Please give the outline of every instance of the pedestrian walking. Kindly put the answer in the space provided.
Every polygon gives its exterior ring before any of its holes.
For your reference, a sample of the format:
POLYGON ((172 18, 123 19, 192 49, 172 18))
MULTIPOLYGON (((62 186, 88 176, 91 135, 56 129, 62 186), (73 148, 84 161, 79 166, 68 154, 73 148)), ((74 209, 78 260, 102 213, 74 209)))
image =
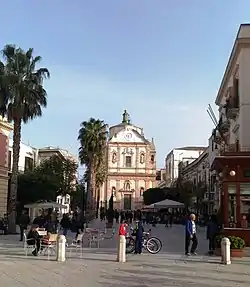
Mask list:
POLYGON ((198 244, 198 242, 196 232, 196 227, 195 220, 196 218, 194 214, 191 214, 189 218, 186 223, 185 234, 185 254, 188 256, 192 255, 196 255, 196 251, 198 244), (190 245, 191 241, 192 242, 191 251, 189 251, 190 245))

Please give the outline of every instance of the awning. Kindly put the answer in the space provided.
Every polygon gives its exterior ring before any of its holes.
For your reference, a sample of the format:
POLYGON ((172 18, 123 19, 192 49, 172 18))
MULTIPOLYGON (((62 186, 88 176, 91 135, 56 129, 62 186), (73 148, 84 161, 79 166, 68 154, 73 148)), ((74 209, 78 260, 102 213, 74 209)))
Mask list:
POLYGON ((179 202, 167 199, 164 200, 144 207, 142 208, 145 209, 153 209, 170 208, 179 208, 184 207, 184 204, 179 202))
POLYGON ((37 203, 28 204, 23 207, 27 208, 31 208, 29 209, 34 208, 32 209, 37 208, 47 209, 51 208, 53 209, 56 208, 67 208, 67 206, 60 204, 56 202, 35 202, 37 203))

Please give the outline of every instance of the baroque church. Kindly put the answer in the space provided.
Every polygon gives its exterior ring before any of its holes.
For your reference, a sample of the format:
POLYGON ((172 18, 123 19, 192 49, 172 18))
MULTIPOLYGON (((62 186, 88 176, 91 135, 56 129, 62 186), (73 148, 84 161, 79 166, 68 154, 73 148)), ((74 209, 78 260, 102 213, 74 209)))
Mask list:
POLYGON ((114 209, 121 210, 133 210, 140 209, 143 205, 143 192, 148 189, 156 186, 156 152, 153 139, 150 141, 146 139, 142 128, 131 124, 129 113, 125 110, 122 116, 122 121, 120 124, 110 127, 109 132, 109 139, 107 145, 107 170, 108 172, 106 181, 102 187, 100 195, 100 207, 108 208, 109 199, 113 193, 114 200, 114 209))

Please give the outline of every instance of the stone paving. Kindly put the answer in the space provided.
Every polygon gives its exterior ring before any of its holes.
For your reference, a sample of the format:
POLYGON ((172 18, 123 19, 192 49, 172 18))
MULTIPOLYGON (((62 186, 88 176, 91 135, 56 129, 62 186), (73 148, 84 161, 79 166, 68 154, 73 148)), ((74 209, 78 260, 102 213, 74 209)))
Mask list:
POLYGON ((132 255, 128 255, 126 263, 122 264, 116 263, 116 253, 115 240, 103 241, 100 249, 92 248, 84 248, 83 258, 80 258, 79 254, 72 253, 71 258, 67 252, 67 261, 63 263, 56 262, 54 258, 48 261, 47 256, 41 256, 36 258, 32 256, 25 256, 23 250, 16 237, 10 236, 0 236, 0 286, 8 287, 25 286, 27 287, 36 286, 52 287, 77 285, 87 287, 108 286, 119 286, 123 287, 136 286, 165 286, 186 287, 190 286, 197 287, 238 287, 236 286, 245 287, 250 285, 250 263, 249 259, 237 259, 233 261, 231 265, 226 266, 220 265, 220 258, 210 257, 203 255, 206 250, 206 243, 203 229, 199 230, 198 237, 200 242, 200 246, 199 250, 201 255, 194 257, 187 257, 183 255, 183 227, 179 226, 175 226, 172 230, 166 230, 163 226, 159 226, 151 232, 162 239, 164 246, 163 250, 160 254, 152 255, 145 253, 139 256, 132 255))

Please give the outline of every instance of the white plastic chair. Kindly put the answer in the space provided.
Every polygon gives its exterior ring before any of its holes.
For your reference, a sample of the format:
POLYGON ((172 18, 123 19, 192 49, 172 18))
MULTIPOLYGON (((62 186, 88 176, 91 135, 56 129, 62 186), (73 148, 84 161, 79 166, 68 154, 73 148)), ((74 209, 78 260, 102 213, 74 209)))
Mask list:
POLYGON ((32 252, 36 247, 36 245, 34 244, 30 244, 29 246, 28 242, 32 240, 33 241, 35 240, 31 238, 32 239, 27 239, 27 236, 25 232, 24 233, 24 251, 26 256, 28 255, 28 251, 32 249, 32 252))
POLYGON ((77 252, 78 248, 80 251, 80 256, 82 259, 83 251, 83 239, 84 233, 80 233, 82 234, 78 234, 76 239, 72 239, 74 240, 71 242, 72 243, 66 246, 69 248, 70 254, 70 258, 71 256, 72 251, 74 248, 77 252))
POLYGON ((106 233, 99 231, 101 230, 90 230, 89 233, 89 247, 91 248, 93 243, 94 244, 95 244, 98 249, 100 246, 100 241, 104 240, 104 234, 106 233))

